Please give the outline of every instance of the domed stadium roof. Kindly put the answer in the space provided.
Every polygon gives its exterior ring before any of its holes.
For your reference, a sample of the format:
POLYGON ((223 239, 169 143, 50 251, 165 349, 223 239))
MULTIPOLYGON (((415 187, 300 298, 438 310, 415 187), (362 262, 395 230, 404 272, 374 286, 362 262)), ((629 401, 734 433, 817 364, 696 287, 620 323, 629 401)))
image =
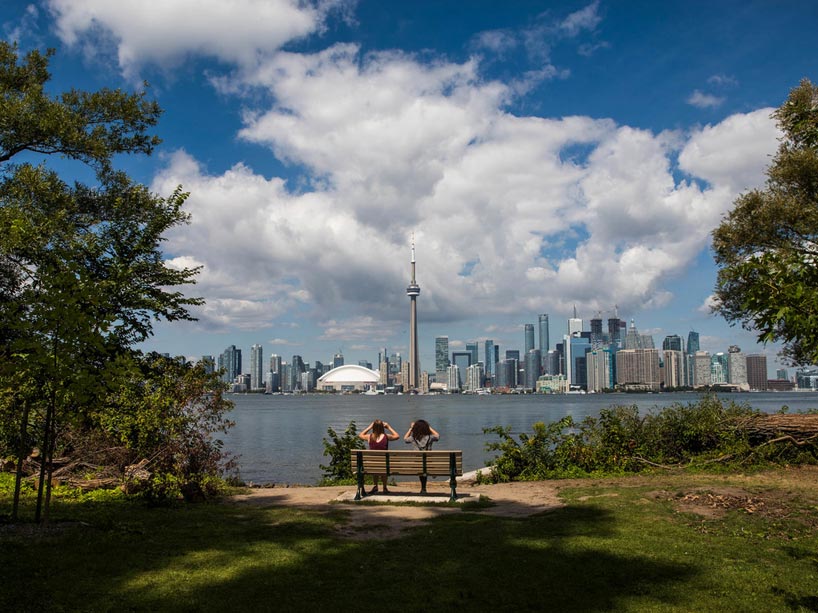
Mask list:
POLYGON ((376 371, 357 365, 350 364, 337 367, 329 371, 318 379, 318 384, 329 384, 331 385, 338 384, 373 383, 377 384, 380 378, 380 374, 376 371))

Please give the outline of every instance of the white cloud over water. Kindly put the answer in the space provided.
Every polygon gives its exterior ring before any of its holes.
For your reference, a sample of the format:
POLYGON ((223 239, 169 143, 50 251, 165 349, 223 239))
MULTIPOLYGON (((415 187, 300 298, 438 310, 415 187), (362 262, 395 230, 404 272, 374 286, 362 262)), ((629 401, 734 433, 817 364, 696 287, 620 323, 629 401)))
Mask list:
MULTIPOLYGON (((265 177, 241 162, 213 175, 192 155, 177 150, 152 185, 165 195, 181 183, 188 192, 192 224, 170 235, 167 248, 175 257, 204 266, 197 289, 209 302, 199 314, 205 326, 257 328, 293 313, 314 319, 328 340, 380 340, 388 332, 383 323, 405 320, 410 232, 415 232, 423 319, 431 321, 537 313, 546 302, 554 312, 610 310, 615 304, 623 311, 666 306, 673 298, 673 279, 688 269, 708 243, 710 234, 739 192, 762 184, 765 156, 775 152, 777 133, 768 109, 732 115, 717 123, 686 131, 656 133, 603 118, 513 115, 508 109, 520 87, 484 77, 478 57, 462 62, 395 51, 365 52, 356 44, 336 44, 314 54, 280 50, 287 42, 321 31, 328 4, 250 0, 225 2, 146 2, 129 6, 97 0, 50 0, 63 41, 80 44, 98 30, 113 40, 123 72, 134 75, 143 64, 172 65, 194 55, 212 56, 239 70, 211 80, 223 95, 241 100, 245 109, 238 138, 267 148, 281 161, 303 170, 309 187, 296 189, 282 177, 265 177)), ((596 2, 554 26, 566 36, 597 28, 600 19, 596 2)), ((518 43, 509 32, 483 34, 481 46, 499 53, 518 43)), ((712 108, 718 101, 699 95, 689 103, 712 108)))

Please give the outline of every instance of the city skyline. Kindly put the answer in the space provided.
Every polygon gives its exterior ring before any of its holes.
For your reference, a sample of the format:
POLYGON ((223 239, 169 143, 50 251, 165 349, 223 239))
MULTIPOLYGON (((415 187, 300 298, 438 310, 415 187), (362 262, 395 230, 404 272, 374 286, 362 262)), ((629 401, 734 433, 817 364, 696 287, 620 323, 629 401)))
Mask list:
MULTIPOLYGON (((712 4, 519 1, 515 3, 405 3, 235 0, 227 14, 217 2, 201 2, 192 21, 181 2, 149 0, 134 4, 87 0, 10 1, 0 5, 0 30, 23 51, 54 47, 52 90, 114 88, 139 89, 144 78, 152 84, 146 94, 165 110, 155 133, 164 141, 150 159, 117 158, 117 166, 165 197, 181 184, 192 223, 171 233, 162 247, 171 264, 202 267, 197 284, 182 290, 207 302, 193 311, 199 322, 159 323, 143 349, 198 358, 234 345, 247 351, 254 343, 283 355, 328 356, 341 350, 349 361, 372 360, 383 345, 408 356, 410 328, 406 312, 406 254, 415 232, 424 294, 417 307, 420 370, 433 371, 435 337, 448 335, 452 351, 474 342, 524 349, 521 329, 548 312, 552 347, 575 309, 584 320, 617 312, 657 339, 698 331, 702 349, 715 353, 735 344, 748 353, 765 352, 772 372, 777 348, 756 346, 754 335, 708 314, 716 270, 709 249, 710 233, 740 193, 761 185, 779 134, 769 116, 803 77, 818 81, 811 42, 818 5, 728 1, 712 4)), ((65 161, 58 168, 68 180, 94 180, 88 170, 65 161)))

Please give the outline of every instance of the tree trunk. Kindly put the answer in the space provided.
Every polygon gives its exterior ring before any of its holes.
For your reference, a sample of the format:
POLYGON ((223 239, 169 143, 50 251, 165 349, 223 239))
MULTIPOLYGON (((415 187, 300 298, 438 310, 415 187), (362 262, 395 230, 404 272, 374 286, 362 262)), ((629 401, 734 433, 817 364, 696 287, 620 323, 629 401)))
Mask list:
POLYGON ((15 482, 13 504, 11 518, 12 523, 18 521, 19 503, 23 473, 23 464, 25 459, 28 455, 27 434, 30 404, 30 400, 26 399, 23 404, 23 412, 20 425, 20 443, 17 452, 17 460, 15 482))

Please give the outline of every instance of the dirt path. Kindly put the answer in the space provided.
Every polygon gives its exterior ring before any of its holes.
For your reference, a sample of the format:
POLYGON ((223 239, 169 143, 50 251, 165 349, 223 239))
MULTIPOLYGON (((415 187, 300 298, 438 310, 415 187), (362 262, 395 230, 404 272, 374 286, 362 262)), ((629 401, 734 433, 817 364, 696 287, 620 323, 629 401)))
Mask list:
MULTIPOLYGON (((521 518, 563 507, 559 494, 561 489, 586 486, 627 488, 640 487, 657 488, 648 495, 673 500, 679 510, 711 517, 721 515, 727 508, 741 508, 747 511, 786 515, 787 502, 796 496, 818 501, 818 467, 804 466, 747 474, 653 474, 610 479, 593 479, 523 482, 484 485, 458 484, 458 497, 465 502, 480 502, 481 496, 490 499, 490 504, 470 506, 469 512, 500 517, 521 518)), ((339 526, 339 534, 357 539, 398 537, 404 530, 418 526, 431 519, 446 514, 462 512, 460 508, 443 504, 433 504, 425 506, 393 504, 347 504, 355 495, 355 486, 297 487, 259 488, 233 498, 233 503, 263 506, 285 506, 322 512, 344 509, 350 510, 347 522, 339 526)), ((401 482, 391 488, 390 502, 417 501, 417 482, 401 482)), ((423 501, 444 502, 448 499, 448 485, 442 482, 429 483, 430 497, 423 501)), ((388 501, 381 494, 367 498, 374 503, 388 501)))
MULTIPOLYGON (((342 535, 360 539, 397 537, 404 530, 420 525, 432 518, 446 514, 462 512, 460 508, 442 504, 432 504, 424 506, 376 503, 388 501, 381 495, 374 495, 367 498, 374 504, 344 504, 355 496, 355 486, 259 488, 233 498, 235 504, 249 504, 263 506, 287 506, 324 512, 341 508, 350 508, 349 521, 338 529, 342 535)), ((561 507, 556 483, 543 481, 472 486, 464 483, 458 486, 458 495, 463 503, 479 502, 482 496, 490 499, 491 505, 479 505, 469 508, 472 512, 489 515, 507 517, 524 517, 561 507)), ((390 488, 389 502, 399 501, 403 498, 412 502, 420 500, 416 497, 416 484, 404 482, 390 488)), ((448 498, 448 486, 444 483, 430 483, 428 502, 445 502, 448 498)))

